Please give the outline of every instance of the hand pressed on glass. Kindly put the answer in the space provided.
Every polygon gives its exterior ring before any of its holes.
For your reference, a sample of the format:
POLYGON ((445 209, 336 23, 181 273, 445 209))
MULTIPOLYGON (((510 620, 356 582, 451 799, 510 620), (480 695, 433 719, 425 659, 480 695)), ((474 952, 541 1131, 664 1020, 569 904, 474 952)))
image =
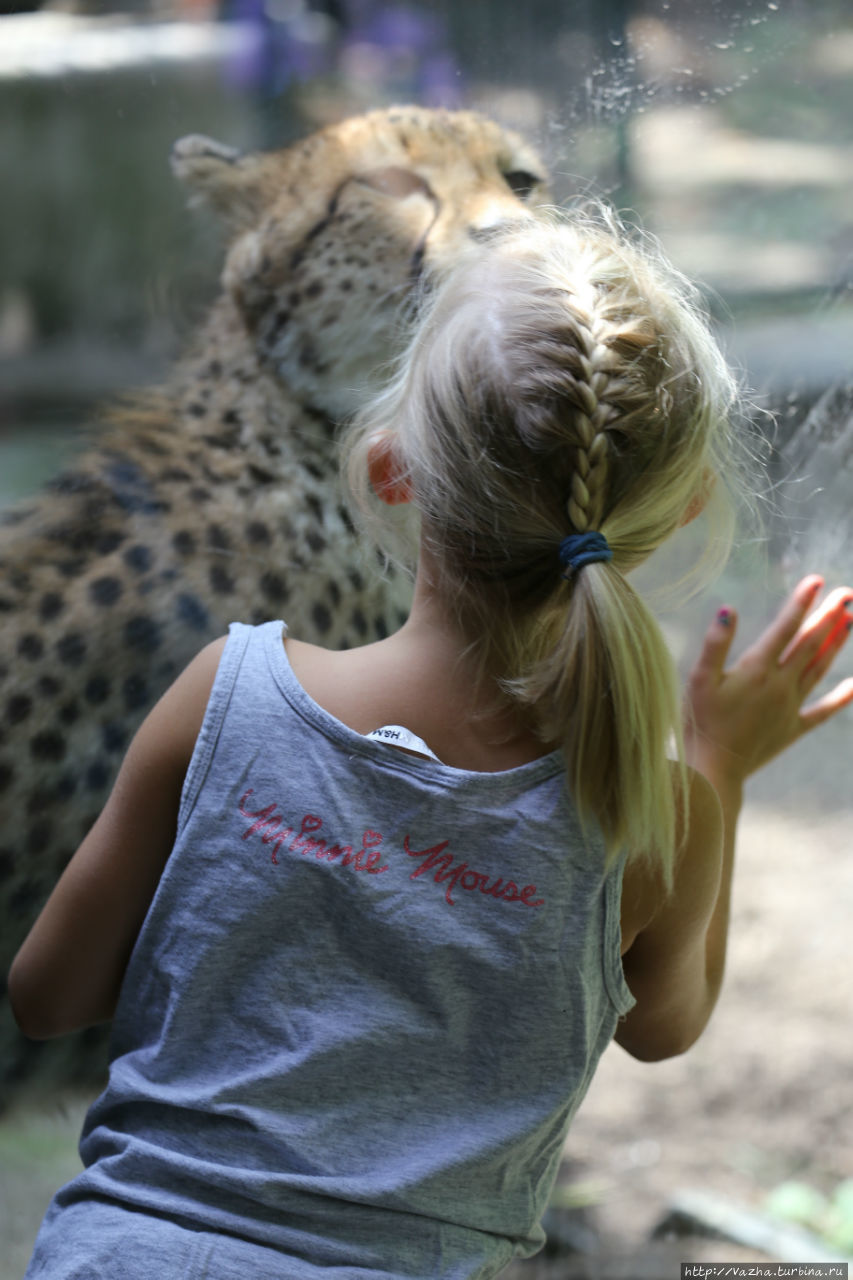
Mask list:
POLYGON ((741 783, 798 738, 853 701, 853 677, 842 680, 833 689, 808 705, 804 704, 832 664, 847 639, 852 623, 853 590, 847 587, 834 589, 818 607, 815 602, 824 582, 812 574, 799 582, 771 624, 728 670, 725 665, 735 634, 737 617, 731 609, 721 610, 707 631, 701 653, 688 678, 686 691, 685 734, 687 758, 692 765, 715 780, 724 777, 741 783))

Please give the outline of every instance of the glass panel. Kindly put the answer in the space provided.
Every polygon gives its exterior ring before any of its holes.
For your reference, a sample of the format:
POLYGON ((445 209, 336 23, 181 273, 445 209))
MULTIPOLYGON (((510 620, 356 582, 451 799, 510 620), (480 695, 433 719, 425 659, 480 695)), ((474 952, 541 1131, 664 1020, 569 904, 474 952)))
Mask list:
MULTIPOLYGON (((742 372, 773 450, 764 540, 744 542, 714 591, 663 619, 682 667, 689 663, 715 607, 725 602, 741 611, 740 636, 752 636, 800 574, 819 569, 831 583, 852 578, 850 501, 853 203, 853 15, 846 0, 495 0, 488 3, 351 0, 143 0, 122 4, 101 0, 0 0, 0 507, 10 518, 96 434, 101 406, 119 394, 163 381, 217 293, 223 246, 213 219, 188 204, 167 163, 175 139, 200 132, 242 152, 283 146, 348 115, 397 102, 481 111, 527 136, 548 160, 556 202, 601 194, 659 238, 679 266, 702 281, 725 347, 742 372)), ((807 1223, 838 1248, 850 1215, 828 1201, 852 1170, 849 1145, 851 1000, 845 972, 853 892, 848 844, 850 716, 841 717, 755 779, 745 815, 728 986, 712 1027, 688 1059, 649 1069, 608 1053, 570 1142, 566 1200, 597 1200, 605 1251, 641 1239, 681 1186, 697 1184, 761 1208, 763 1194, 795 1173, 829 1198, 807 1223)), ((28 1113, 0 1133, 10 1190, 0 1237, 16 1241, 0 1276, 21 1274, 48 1193, 69 1170, 73 1136, 44 1137, 47 1122, 28 1113)), ((26 826, 38 858, 38 805, 31 787, 0 830, 4 928, 17 926, 47 887, 4 848, 10 832, 26 826)), ((10 1096, 35 1077, 63 1088, 82 1072, 90 1088, 93 1056, 60 1049, 22 1053, 15 1040, 10 1096)), ((10 761, 27 758, 8 703, 2 725, 10 761)), ((646 575, 650 589, 670 578, 689 533, 680 552, 646 575)), ((84 812, 77 807, 67 840, 74 844, 84 812)), ((87 778, 103 784, 93 760, 87 778)))

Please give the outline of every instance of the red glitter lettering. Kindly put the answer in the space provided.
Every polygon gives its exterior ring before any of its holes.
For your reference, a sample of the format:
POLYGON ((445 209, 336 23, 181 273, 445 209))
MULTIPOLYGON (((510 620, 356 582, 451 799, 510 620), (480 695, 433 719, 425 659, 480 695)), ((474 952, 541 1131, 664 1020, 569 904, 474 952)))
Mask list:
POLYGON ((478 891, 508 903, 518 902, 529 907, 537 907, 544 904, 544 899, 531 900, 536 892, 536 885, 528 885, 521 892, 513 881, 505 881, 499 876, 490 885, 488 874, 472 870, 465 861, 454 865, 453 853, 445 852, 450 841, 445 840, 427 849, 419 850, 411 848, 409 834, 404 837, 404 850, 410 857, 422 859, 421 865, 410 875, 410 879, 416 879, 428 872, 434 871, 433 879, 434 883, 445 885, 445 899, 449 905, 456 905, 456 900, 450 895, 457 888, 467 892, 478 891))
POLYGON ((278 865, 277 853, 282 844, 293 834, 293 828, 289 827, 279 830, 283 817, 279 814, 275 814, 276 804, 272 803, 257 811, 246 810, 245 803, 249 796, 253 793, 253 789, 249 789, 241 798, 239 805, 240 812, 245 817, 255 818, 255 822, 243 833, 242 839, 246 840, 250 835, 260 832, 263 843, 268 844, 272 843, 271 860, 274 864, 278 865))
POLYGON ((361 847, 354 853, 351 846, 347 847, 342 860, 342 865, 353 865, 358 870, 365 870, 372 874, 377 874, 388 869, 388 865, 379 868, 376 864, 380 861, 381 857, 379 850, 383 837, 380 833, 368 829, 363 834, 361 847))
POLYGON ((257 819, 242 835, 244 840, 257 831, 275 822, 279 824, 282 820, 281 814, 277 818, 273 817, 277 805, 272 803, 256 811, 246 810, 245 803, 249 796, 253 794, 253 789, 249 789, 242 797, 239 803, 239 810, 244 817, 257 819))
MULTIPOLYGON (((312 837, 310 833, 318 831, 322 828, 323 820, 315 815, 307 814, 302 819, 299 834, 294 837, 290 845, 290 850, 294 852, 298 851, 307 854, 320 848, 325 851, 326 843, 325 839, 312 837)), ((323 856, 319 852, 316 856, 323 856)))
POLYGON ((317 859, 332 862, 341 857, 341 865, 351 866, 354 871, 364 871, 371 875, 381 874, 389 869, 388 864, 382 865, 380 847, 384 838, 380 832, 367 829, 363 834, 361 847, 354 853, 352 846, 336 843, 330 846, 325 838, 318 835, 323 826, 323 819, 315 814, 305 814, 301 821, 299 832, 295 834, 292 826, 282 827, 284 818, 275 802, 253 811, 246 808, 247 802, 254 792, 251 787, 239 798, 238 809, 243 817, 253 819, 252 823, 242 834, 243 841, 254 835, 260 835, 262 843, 273 844, 271 861, 278 866, 277 851, 289 840, 288 851, 306 856, 312 854, 317 859))
MULTIPOLYGON (((238 803, 240 815, 252 821, 242 834, 243 841, 257 834, 263 843, 272 846, 271 861, 278 866, 277 852, 286 844, 288 851, 374 875, 389 871, 389 864, 382 862, 383 834, 369 828, 363 832, 360 847, 356 848, 351 844, 331 843, 319 834, 323 827, 323 817, 308 812, 303 817, 297 834, 292 826, 284 826, 285 819, 275 802, 252 811, 246 806, 254 791, 251 787, 241 797, 238 803)), ((446 902, 451 906, 456 905, 455 891, 477 892, 501 902, 535 908, 545 905, 545 898, 536 898, 537 888, 533 883, 520 888, 514 881, 474 870, 466 861, 456 862, 447 839, 422 850, 412 849, 408 833, 403 842, 404 852, 411 858, 420 859, 420 864, 410 875, 411 881, 431 872, 434 884, 442 886, 446 902)))

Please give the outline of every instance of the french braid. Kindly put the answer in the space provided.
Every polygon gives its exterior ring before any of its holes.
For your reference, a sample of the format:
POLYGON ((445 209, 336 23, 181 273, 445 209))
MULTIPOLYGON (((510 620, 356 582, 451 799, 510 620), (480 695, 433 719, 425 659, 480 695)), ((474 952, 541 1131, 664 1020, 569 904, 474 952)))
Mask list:
MULTIPOLYGON (((577 304, 573 309, 576 322, 574 328, 577 336, 580 377, 574 378, 574 390, 580 408, 574 421, 579 438, 576 456, 576 468, 571 481, 571 490, 567 505, 569 519, 579 534, 599 527, 608 474, 608 446, 607 427, 619 414, 619 408, 608 401, 607 395, 614 378, 612 371, 613 354, 600 339, 605 323, 577 304)), ((593 308, 597 299, 591 299, 593 308)))

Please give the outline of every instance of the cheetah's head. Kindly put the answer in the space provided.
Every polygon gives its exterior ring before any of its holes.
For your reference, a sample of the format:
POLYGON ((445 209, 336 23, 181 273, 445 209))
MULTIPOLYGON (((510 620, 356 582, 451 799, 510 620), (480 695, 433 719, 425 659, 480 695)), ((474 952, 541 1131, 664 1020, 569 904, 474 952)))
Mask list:
POLYGON ((407 107, 378 111, 339 123, 282 152, 243 155, 195 134, 176 143, 172 164, 179 177, 223 218, 232 238, 222 278, 263 365, 305 403, 337 419, 351 415, 375 387, 377 372, 398 347, 403 330, 402 313, 416 283, 442 272, 499 224, 525 217, 546 198, 544 165, 534 151, 515 134, 476 114, 407 107))

